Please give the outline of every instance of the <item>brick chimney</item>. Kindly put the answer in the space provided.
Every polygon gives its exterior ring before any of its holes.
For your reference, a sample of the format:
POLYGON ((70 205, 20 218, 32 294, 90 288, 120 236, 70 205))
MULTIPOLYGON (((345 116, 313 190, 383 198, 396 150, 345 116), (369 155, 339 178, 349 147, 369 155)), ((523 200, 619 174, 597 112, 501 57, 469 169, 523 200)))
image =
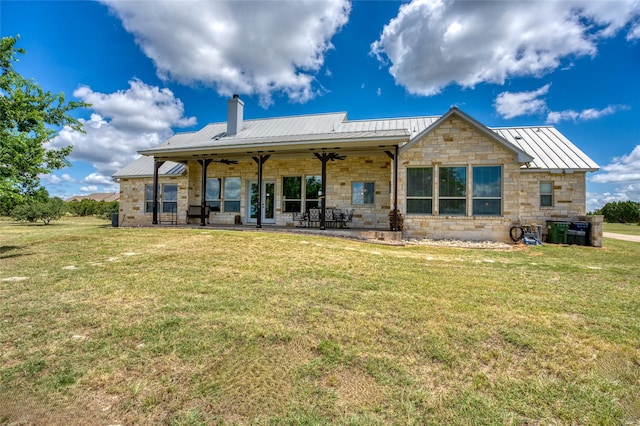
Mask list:
POLYGON ((240 99, 238 94, 234 94, 232 98, 228 100, 228 110, 227 131, 227 135, 235 135, 242 129, 243 125, 243 115, 244 103, 240 99))

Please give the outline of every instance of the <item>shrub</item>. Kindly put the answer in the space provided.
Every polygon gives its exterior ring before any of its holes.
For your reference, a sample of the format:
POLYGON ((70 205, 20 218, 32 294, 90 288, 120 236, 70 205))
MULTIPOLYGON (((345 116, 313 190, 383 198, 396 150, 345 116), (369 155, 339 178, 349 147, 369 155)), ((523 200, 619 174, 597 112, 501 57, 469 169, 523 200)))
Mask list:
POLYGON ((631 201, 619 201, 617 202, 609 202, 599 210, 596 211, 595 214, 603 215, 606 222, 611 223, 640 223, 640 208, 639 203, 631 201))
POLYGON ((45 225, 49 224, 51 220, 58 220, 66 211, 66 206, 63 200, 58 197, 54 197, 45 200, 32 198, 15 207, 11 213, 12 219, 20 221, 27 221, 33 223, 41 220, 45 225))

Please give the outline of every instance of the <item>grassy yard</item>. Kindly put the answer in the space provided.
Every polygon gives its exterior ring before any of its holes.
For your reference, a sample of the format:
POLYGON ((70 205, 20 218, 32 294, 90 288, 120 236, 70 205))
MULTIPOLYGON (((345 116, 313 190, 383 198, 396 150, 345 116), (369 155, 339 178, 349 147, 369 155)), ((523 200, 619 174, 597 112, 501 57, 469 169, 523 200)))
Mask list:
POLYGON ((624 234, 633 235, 640 235, 640 226, 637 224, 631 224, 609 223, 604 223, 604 231, 607 232, 624 234))
POLYGON ((111 228, 105 221, 68 219, 45 226, 0 222, 0 424, 350 424, 638 424, 640 414, 640 244, 606 239, 604 249, 575 246, 520 247, 509 250, 482 250, 419 246, 388 246, 308 235, 192 229, 111 228))

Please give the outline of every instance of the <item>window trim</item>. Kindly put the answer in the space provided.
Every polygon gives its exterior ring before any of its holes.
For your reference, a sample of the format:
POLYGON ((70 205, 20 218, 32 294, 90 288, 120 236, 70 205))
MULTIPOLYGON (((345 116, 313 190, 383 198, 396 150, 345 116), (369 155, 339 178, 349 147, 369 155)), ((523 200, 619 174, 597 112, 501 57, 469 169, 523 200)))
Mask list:
POLYGON ((205 204, 210 207, 212 211, 221 211, 222 201, 221 197, 222 193, 222 179, 215 177, 206 177, 206 187, 208 192, 210 186, 209 181, 218 180, 218 198, 208 198, 208 194, 205 192, 205 204))
POLYGON ((554 185, 553 181, 545 180, 539 182, 540 198, 539 200, 541 209, 542 208, 553 208, 554 204, 554 185), (550 187, 550 192, 543 192, 542 184, 548 184, 550 187), (550 202, 547 206, 547 204, 543 204, 543 196, 550 197, 550 202))
POLYGON ((406 208, 406 213, 409 215, 433 215, 434 193, 434 166, 417 166, 413 167, 406 167, 406 190, 405 194, 406 208), (422 196, 414 195, 409 194, 409 188, 410 184, 409 179, 409 170, 426 170, 431 170, 431 184, 430 191, 431 195, 422 196), (409 210, 409 200, 426 200, 431 202, 431 207, 429 212, 413 212, 409 210))
POLYGON ((464 165, 449 165, 445 166, 439 166, 437 176, 438 174, 438 215, 447 216, 468 216, 468 206, 469 202, 468 185, 469 181, 468 176, 468 166, 464 165), (442 171, 445 169, 463 169, 465 174, 464 179, 464 190, 462 196, 456 196, 442 195, 442 171), (454 200, 463 201, 464 207, 460 213, 449 213, 451 212, 443 213, 442 210, 442 200, 454 200))
POLYGON ((302 211, 303 201, 302 195, 303 191, 303 178, 300 174, 295 176, 282 176, 282 212, 287 213, 298 213, 302 211), (287 187, 285 183, 285 179, 292 179, 294 178, 299 179, 299 189, 298 198, 287 198, 285 191, 287 187), (298 209, 290 210, 287 208, 289 203, 298 203, 298 209))
POLYGON ((501 217, 503 214, 503 169, 501 165, 471 165, 472 177, 472 191, 471 198, 472 216, 492 216, 501 217), (476 170, 481 168, 494 168, 499 169, 500 173, 499 181, 500 187, 500 196, 475 196, 476 174, 476 170), (499 200, 499 212, 494 214, 490 213, 476 214, 475 211, 475 201, 479 201, 482 200, 499 200))
POLYGON ((221 201, 224 208, 223 212, 238 213, 241 211, 242 203, 242 178, 238 176, 231 176, 229 177, 225 177, 223 183, 223 190, 222 197, 221 201), (238 198, 227 198, 227 180, 235 180, 237 179, 239 183, 238 194, 238 198), (237 209, 227 209, 227 203, 232 203, 230 202, 237 203, 238 207, 237 209))
POLYGON ((375 182, 371 181, 352 181, 351 186, 351 201, 352 205, 364 206, 371 205, 375 205, 375 182), (356 191, 355 185, 360 184, 362 185, 362 192, 356 191), (355 197, 356 193, 362 198, 362 202, 358 202, 355 197), (366 188, 370 185, 369 189, 366 188))

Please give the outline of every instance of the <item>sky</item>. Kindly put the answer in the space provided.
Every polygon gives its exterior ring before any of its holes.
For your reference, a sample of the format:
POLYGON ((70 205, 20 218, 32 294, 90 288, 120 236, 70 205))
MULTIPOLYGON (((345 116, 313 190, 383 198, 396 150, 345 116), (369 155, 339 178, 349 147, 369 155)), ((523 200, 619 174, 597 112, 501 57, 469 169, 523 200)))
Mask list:
POLYGON ((72 145, 71 166, 40 177, 50 195, 64 198, 96 192, 118 192, 118 186, 109 176, 138 157, 137 151, 154 147, 176 133, 200 129, 209 123, 226 121, 227 99, 237 92, 245 104, 245 119, 347 111, 349 119, 444 115, 454 105, 489 127, 553 125, 600 165, 600 171, 587 174, 587 211, 593 211, 612 201, 640 201, 640 1, 468 1, 436 0, 403 2, 330 0, 210 1, 22 1, 0 0, 0 32, 2 37, 21 35, 17 45, 28 51, 14 67, 23 77, 32 78, 44 89, 92 105, 72 112, 84 125, 85 134, 64 128, 46 145, 52 149, 72 145))

